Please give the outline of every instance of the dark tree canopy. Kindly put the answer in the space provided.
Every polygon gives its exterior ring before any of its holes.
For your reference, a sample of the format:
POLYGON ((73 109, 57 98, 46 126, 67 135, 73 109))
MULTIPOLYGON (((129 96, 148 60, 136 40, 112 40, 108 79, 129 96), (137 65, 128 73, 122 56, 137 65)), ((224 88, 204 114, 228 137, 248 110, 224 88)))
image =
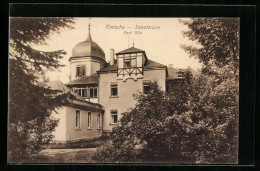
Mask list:
MULTIPOLYGON (((46 52, 40 51, 34 49, 29 45, 35 44, 40 45, 45 44, 46 39, 48 38, 51 33, 58 32, 62 28, 72 28, 71 24, 73 23, 71 18, 45 18, 40 17, 34 18, 18 18, 10 18, 10 59, 20 60, 24 63, 30 64, 34 68, 33 72, 37 72, 41 71, 45 69, 53 69, 61 66, 58 60, 66 53, 62 50, 59 50, 50 52, 46 52)), ((28 65, 25 69, 29 69, 28 65)))
POLYGON ((58 31, 63 28, 74 28, 70 25, 74 23, 72 18, 40 18, 10 18, 9 65, 9 103, 8 144, 9 162, 25 159, 31 154, 36 153, 41 150, 41 145, 46 143, 51 140, 53 131, 58 121, 50 117, 52 111, 66 103, 65 95, 56 96, 57 92, 50 89, 43 83, 39 83, 39 76, 47 70, 51 70, 60 67, 59 61, 65 53, 63 50, 48 52, 39 51, 32 48, 31 45, 36 44, 43 45, 50 34, 58 31))

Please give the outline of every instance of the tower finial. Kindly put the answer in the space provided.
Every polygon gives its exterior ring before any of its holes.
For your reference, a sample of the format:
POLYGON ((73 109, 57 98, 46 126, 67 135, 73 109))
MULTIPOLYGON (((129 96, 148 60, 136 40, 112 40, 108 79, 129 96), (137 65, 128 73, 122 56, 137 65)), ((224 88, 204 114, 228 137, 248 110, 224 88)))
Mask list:
POLYGON ((90 23, 89 21, 88 30, 88 36, 87 41, 92 41, 90 31, 90 23))
POLYGON ((134 46, 134 38, 133 40, 133 48, 134 46))

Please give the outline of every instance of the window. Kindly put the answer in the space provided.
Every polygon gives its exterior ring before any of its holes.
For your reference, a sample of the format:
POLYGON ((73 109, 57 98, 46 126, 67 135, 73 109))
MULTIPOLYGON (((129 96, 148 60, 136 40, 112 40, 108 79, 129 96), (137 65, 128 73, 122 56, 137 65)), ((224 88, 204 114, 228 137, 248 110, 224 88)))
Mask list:
POLYGON ((124 59, 124 68, 128 68, 135 67, 137 66, 137 62, 136 57, 132 57, 130 58, 124 59))
POLYGON ((87 97, 87 87, 82 86, 78 86, 78 87, 73 88, 73 91, 79 95, 79 96, 83 97, 87 97))
POLYGON ((99 114, 97 114, 97 129, 100 129, 101 128, 100 123, 101 118, 100 120, 101 116, 100 114, 99 114))
POLYGON ((88 112, 88 128, 91 128, 92 127, 91 118, 91 112, 88 112))
POLYGON ((97 87, 91 87, 90 90, 90 97, 97 97, 97 87))
POLYGON ((143 94, 149 94, 150 88, 150 81, 143 81, 143 94))
POLYGON ((76 126, 75 124, 76 128, 80 128, 80 111, 78 110, 76 110, 76 124, 75 122, 76 126))
POLYGON ((118 122, 118 114, 117 110, 111 110, 112 122, 113 124, 117 124, 118 122))
POLYGON ((125 59, 124 62, 124 68, 130 68, 130 64, 131 62, 130 61, 132 60, 128 59, 125 59))
POLYGON ((99 96, 97 94, 97 88, 94 88, 94 97, 95 97, 99 96))
POLYGON ((85 75, 85 69, 86 71, 85 66, 77 66, 76 69, 76 77, 81 77, 85 75))
POLYGON ((81 97, 87 97, 87 88, 82 88, 82 92, 81 97))
POLYGON ((117 83, 111 83, 111 96, 118 96, 118 87, 117 83))

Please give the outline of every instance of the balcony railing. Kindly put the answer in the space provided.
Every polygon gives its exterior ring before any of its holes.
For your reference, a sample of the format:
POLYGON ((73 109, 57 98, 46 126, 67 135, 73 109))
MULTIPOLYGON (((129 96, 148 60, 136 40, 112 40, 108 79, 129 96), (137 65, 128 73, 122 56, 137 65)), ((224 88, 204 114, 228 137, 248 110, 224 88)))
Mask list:
POLYGON ((141 67, 133 67, 129 68, 118 68, 117 76, 122 75, 124 76, 127 75, 131 76, 132 75, 142 74, 143 76, 143 68, 141 67))

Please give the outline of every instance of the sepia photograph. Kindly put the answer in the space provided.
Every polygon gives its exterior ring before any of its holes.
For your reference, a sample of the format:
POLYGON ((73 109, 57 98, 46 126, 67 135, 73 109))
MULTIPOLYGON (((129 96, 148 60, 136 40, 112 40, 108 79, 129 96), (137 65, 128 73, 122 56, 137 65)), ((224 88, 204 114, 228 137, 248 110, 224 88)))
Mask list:
POLYGON ((240 19, 223 17, 173 18, 155 18, 76 17, 9 17, 9 40, 8 121, 7 158, 9 164, 30 163, 151 163, 188 164, 238 164, 239 134, 239 75, 240 19))

